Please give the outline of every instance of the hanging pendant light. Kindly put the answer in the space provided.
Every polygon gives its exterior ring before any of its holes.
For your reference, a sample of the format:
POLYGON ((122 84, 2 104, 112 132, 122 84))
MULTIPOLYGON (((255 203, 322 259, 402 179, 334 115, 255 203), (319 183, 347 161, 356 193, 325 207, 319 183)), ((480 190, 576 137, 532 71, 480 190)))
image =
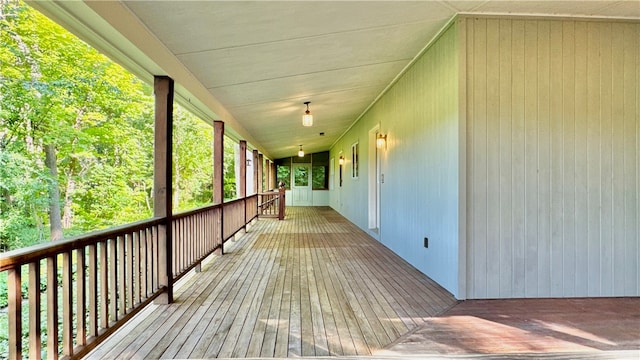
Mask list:
POLYGON ((300 157, 304 157, 305 154, 302 148, 302 146, 301 144, 298 152, 298 156, 300 157))
POLYGON ((313 117, 311 113, 310 114, 309 106, 310 102, 308 101, 303 103, 306 105, 306 110, 302 118, 302 122, 303 126, 308 127, 312 126, 313 124, 313 117))

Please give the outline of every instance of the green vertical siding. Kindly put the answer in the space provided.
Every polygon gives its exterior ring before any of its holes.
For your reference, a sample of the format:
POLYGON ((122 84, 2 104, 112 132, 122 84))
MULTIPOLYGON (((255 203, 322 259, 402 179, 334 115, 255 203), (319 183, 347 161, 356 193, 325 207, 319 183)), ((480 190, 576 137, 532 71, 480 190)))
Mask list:
POLYGON ((457 25, 454 24, 441 35, 403 75, 340 140, 331 150, 331 155, 337 163, 340 151, 349 159, 352 143, 360 142, 360 175, 358 179, 351 179, 351 162, 345 164, 342 189, 338 186, 339 180, 335 179, 336 189, 332 190, 331 206, 366 231, 368 226, 368 168, 368 147, 373 145, 368 143, 368 132, 378 124, 382 133, 387 134, 387 148, 381 152, 381 163, 384 182, 381 186, 381 220, 379 233, 370 232, 392 250, 458 297, 459 205, 459 94, 459 53, 457 49, 457 25), (423 237, 429 237, 429 249, 423 246, 423 237))
POLYGON ((640 237, 638 229, 640 214, 639 138, 640 134, 640 24, 603 21, 466 18, 467 58, 467 121, 468 263, 467 296, 473 298, 607 296, 640 296, 640 237))

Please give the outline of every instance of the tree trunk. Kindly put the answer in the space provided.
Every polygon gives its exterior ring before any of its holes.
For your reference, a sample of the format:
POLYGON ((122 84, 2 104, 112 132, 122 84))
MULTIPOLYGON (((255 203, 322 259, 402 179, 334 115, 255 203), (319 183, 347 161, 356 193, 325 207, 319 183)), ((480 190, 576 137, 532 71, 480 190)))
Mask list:
POLYGON ((57 165, 56 150, 54 146, 50 144, 44 145, 45 155, 45 166, 49 169, 51 176, 51 180, 49 188, 49 215, 51 235, 51 240, 63 239, 62 227, 60 203, 60 192, 58 184, 58 176, 57 165))

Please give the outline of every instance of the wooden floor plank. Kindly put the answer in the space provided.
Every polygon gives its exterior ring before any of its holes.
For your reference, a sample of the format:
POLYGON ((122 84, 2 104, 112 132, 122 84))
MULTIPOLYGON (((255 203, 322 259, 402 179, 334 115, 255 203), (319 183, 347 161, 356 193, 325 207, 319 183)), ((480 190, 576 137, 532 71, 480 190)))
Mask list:
MULTIPOLYGON (((269 315, 277 283, 279 270, 279 263, 282 258, 282 253, 284 249, 284 242, 280 241, 275 248, 276 249, 273 260, 273 265, 262 299, 260 303, 260 307, 254 327, 250 333, 251 338, 245 354, 246 357, 258 357, 260 356, 268 325, 269 315)), ((266 234, 265 238, 273 238, 277 235, 273 234, 266 234)), ((258 239, 261 243, 267 240, 258 239)))
MULTIPOLYGON (((265 318, 270 306, 270 297, 272 296, 276 277, 273 273, 276 269, 276 259, 280 256, 282 248, 279 244, 273 244, 276 240, 273 234, 263 240, 264 244, 268 245, 271 250, 264 255, 268 256, 268 260, 262 273, 250 310, 241 331, 238 335, 238 340, 230 357, 246 357, 252 344, 256 346, 261 344, 264 338, 264 331, 266 324, 265 318)), ((260 348, 252 349, 252 356, 258 356, 260 352, 260 348)))
POLYGON ((279 324, 279 317, 285 285, 286 272, 287 268, 286 266, 288 255, 287 239, 281 240, 282 248, 281 252, 282 256, 276 260, 278 265, 278 271, 276 274, 277 278, 271 301, 263 338, 262 346, 260 352, 260 357, 273 357, 275 353, 275 348, 279 324))
POLYGON ((320 284, 316 277, 317 269, 314 265, 314 259, 311 248, 317 246, 311 238, 307 237, 305 240, 304 252, 305 264, 305 271, 307 278, 308 284, 306 288, 308 291, 311 322, 311 329, 313 336, 313 340, 309 342, 313 345, 313 353, 306 354, 303 348, 303 355, 308 356, 329 356, 329 348, 325 323, 325 319, 319 293, 321 288, 324 290, 324 286, 320 284))
POLYGON ((248 295, 241 306, 231 327, 223 345, 217 357, 244 357, 250 342, 253 330, 258 319, 258 314, 271 273, 273 268, 275 255, 278 249, 274 245, 275 239, 271 236, 266 242, 267 248, 263 250, 261 254, 264 259, 258 269, 254 280, 249 289, 248 295))

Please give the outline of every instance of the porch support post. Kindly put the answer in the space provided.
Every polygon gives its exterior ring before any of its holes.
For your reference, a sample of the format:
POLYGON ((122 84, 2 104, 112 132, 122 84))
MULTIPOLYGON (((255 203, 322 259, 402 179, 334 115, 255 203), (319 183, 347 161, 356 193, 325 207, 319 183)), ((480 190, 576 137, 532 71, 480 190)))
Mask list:
POLYGON ((254 189, 253 190, 254 194, 258 194, 260 192, 258 191, 259 187, 258 185, 259 179, 259 166, 258 168, 259 157, 258 150, 253 150, 253 160, 252 158, 253 164, 253 179, 254 177, 253 185, 254 189))
POLYGON ((265 166, 264 170, 265 174, 264 179, 265 177, 265 185, 266 191, 269 191, 273 189, 271 185, 271 180, 270 182, 271 175, 271 171, 270 173, 271 167, 271 162, 269 159, 265 159, 265 166))
POLYGON ((272 189, 276 189, 278 185, 277 180, 276 166, 275 162, 271 162, 271 173, 270 171, 271 176, 270 179, 271 183, 271 187, 272 189))
POLYGON ((243 199, 244 209, 244 217, 243 226, 246 230, 247 219, 246 214, 246 194, 247 160, 247 155, 246 151, 247 147, 247 142, 244 140, 240 140, 239 143, 240 152, 239 161, 239 167, 240 171, 239 176, 240 180, 239 189, 239 197, 243 199))
POLYGON ((167 220, 158 227, 158 274, 158 286, 167 290, 154 301, 158 304, 168 304, 173 302, 172 249, 172 140, 174 81, 170 78, 165 76, 156 76, 154 80, 155 106, 154 166, 154 217, 163 217, 167 220))
POLYGON ((240 173, 239 175, 240 179, 239 194, 240 198, 246 197, 246 190, 247 164, 246 166, 247 159, 246 152, 247 146, 247 142, 244 140, 240 140, 239 144, 240 146, 240 173))
MULTIPOLYGON (((224 148, 223 144, 224 136, 224 121, 215 120, 213 126, 214 130, 213 149, 213 203, 223 205, 224 199, 224 189, 223 166, 224 148)), ((224 222, 224 210, 221 211, 219 228, 220 232, 219 236, 221 240, 220 249, 219 253, 222 255, 224 252, 224 228, 223 230, 224 222)))
POLYGON ((264 186, 263 179, 263 165, 264 159, 263 154, 259 154, 258 159, 258 180, 257 178, 258 186, 258 192, 261 193, 263 192, 263 184, 264 186))

